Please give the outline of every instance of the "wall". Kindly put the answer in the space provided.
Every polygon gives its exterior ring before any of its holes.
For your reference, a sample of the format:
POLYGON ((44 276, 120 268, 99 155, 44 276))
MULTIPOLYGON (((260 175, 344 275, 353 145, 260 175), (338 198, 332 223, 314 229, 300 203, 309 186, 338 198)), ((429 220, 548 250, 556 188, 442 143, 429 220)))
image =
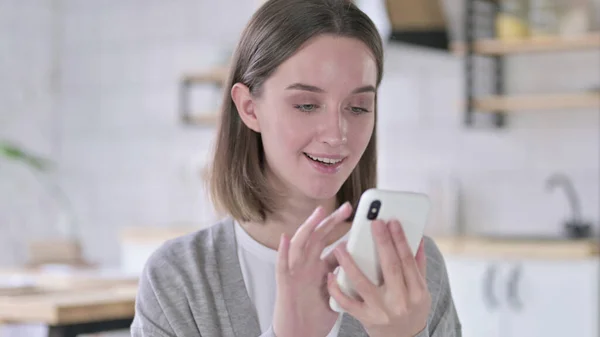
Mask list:
MULTIPOLYGON (((34 1, 0 0, 0 140, 7 140, 24 147, 37 154, 53 158, 57 153, 59 141, 58 135, 56 101, 58 87, 56 83, 58 72, 57 64, 56 31, 57 10, 55 1, 34 1)), ((51 175, 39 175, 24 165, 0 157, 0 266, 24 260, 26 252, 24 242, 39 235, 52 235, 54 231, 53 225, 57 220, 57 207, 44 185, 55 178, 51 175)))
MULTIPOLYGON (((545 181, 552 173, 561 172, 571 177, 580 196, 584 216, 598 224, 599 214, 599 185, 598 168, 600 156, 600 117, 597 110, 518 112, 509 116, 507 128, 497 130, 481 128, 467 129, 462 124, 461 98, 464 91, 461 59, 444 53, 428 52, 418 48, 395 47, 388 52, 386 78, 381 90, 381 154, 382 185, 392 188, 410 186, 427 191, 431 180, 455 179, 459 181, 463 201, 461 218, 462 224, 470 232, 486 234, 541 234, 550 235, 560 233, 563 219, 571 215, 565 197, 558 191, 549 194, 545 187, 545 181)), ((508 93, 524 93, 559 92, 589 88, 599 84, 600 63, 597 51, 549 55, 520 56, 506 59, 508 93)))
MULTIPOLYGON (((21 112, 8 114, 22 125, 11 132, 41 151, 56 158, 61 168, 59 179, 73 201, 88 257, 95 262, 118 263, 118 230, 126 226, 166 226, 180 222, 208 223, 214 219, 196 174, 207 157, 215 130, 183 127, 176 118, 178 77, 185 71, 201 70, 224 61, 255 6, 253 2, 230 0, 215 2, 185 0, 169 1, 127 1, 108 0, 92 2, 61 0, 55 26, 59 33, 55 47, 46 45, 27 61, 25 57, 14 57, 10 80, 0 78, 0 85, 26 87, 50 82, 53 66, 48 63, 53 50, 60 51, 59 76, 56 85, 39 90, 40 99, 15 101, 18 93, 7 96, 21 112), (34 71, 36 80, 26 75, 34 71)), ((598 222, 599 115, 592 111, 570 111, 523 113, 509 119, 509 127, 503 130, 465 129, 461 123, 462 65, 459 57, 396 44, 388 48, 385 78, 380 94, 380 179, 382 187, 430 190, 430 181, 452 177, 460 181, 463 201, 462 222, 469 230, 476 232, 554 233, 560 230, 560 221, 568 212, 563 195, 545 193, 544 180, 551 172, 562 171, 571 175, 582 198, 584 215, 598 222)), ((507 71, 510 90, 514 92, 537 92, 596 84, 600 65, 596 53, 545 55, 543 59, 519 57, 508 62, 507 71)), ((45 35, 53 29, 42 25, 39 30, 19 33, 43 44, 53 40, 45 35)), ((29 48, 32 40, 16 36, 14 41, 29 41, 11 52, 29 48)), ((213 103, 214 98, 206 91, 195 98, 213 103)), ((39 221, 27 221, 27 226, 37 229, 47 225, 39 221)), ((13 20, 13 25, 31 29, 27 22, 13 20)), ((4 264, 22 260, 22 255, 0 261, 4 264)), ((23 17, 30 21, 29 9, 22 9, 23 17)), ((2 188, 3 198, 14 199, 2 188)), ((30 196, 18 188, 20 198, 30 196)), ((22 215, 24 207, 10 212, 22 215)))
MULTIPOLYGON (((214 2, 191 0, 163 1, 117 1, 84 2, 68 0, 64 2, 64 36, 60 48, 63 52, 61 84, 61 133, 63 140, 59 157, 63 171, 63 185, 75 199, 87 254, 91 260, 113 263, 117 262, 119 252, 117 238, 120 228, 127 226, 164 226, 177 222, 211 222, 212 216, 197 174, 206 156, 214 133, 214 129, 195 129, 181 126, 177 118, 178 81, 184 72, 199 71, 224 61, 255 8, 254 2, 229 0, 214 2)), ((207 92, 195 98, 213 100, 207 92)))

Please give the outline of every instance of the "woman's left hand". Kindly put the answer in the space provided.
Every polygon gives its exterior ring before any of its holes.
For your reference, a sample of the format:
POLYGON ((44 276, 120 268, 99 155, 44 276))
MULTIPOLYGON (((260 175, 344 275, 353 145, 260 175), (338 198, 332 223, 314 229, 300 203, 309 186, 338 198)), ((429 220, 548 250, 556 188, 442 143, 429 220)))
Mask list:
POLYGON ((379 220, 372 222, 372 231, 377 245, 377 249, 382 269, 383 281, 381 285, 377 286, 371 282, 357 266, 343 244, 334 249, 337 259, 352 283, 361 300, 356 300, 344 294, 339 287, 331 272, 328 276, 328 289, 330 294, 345 311, 360 321, 370 337, 414 337, 427 327, 427 321, 431 305, 431 298, 426 281, 426 260, 422 240, 415 258, 408 244, 403 229, 398 221, 391 221, 387 224, 379 220))

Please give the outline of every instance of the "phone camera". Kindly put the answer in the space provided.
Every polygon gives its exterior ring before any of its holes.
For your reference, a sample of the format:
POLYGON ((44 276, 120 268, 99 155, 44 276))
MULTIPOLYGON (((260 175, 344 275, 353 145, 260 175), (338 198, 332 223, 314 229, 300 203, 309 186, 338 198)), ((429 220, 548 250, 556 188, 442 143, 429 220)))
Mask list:
POLYGON ((381 203, 379 200, 376 200, 371 203, 367 216, 367 219, 372 220, 376 219, 380 209, 381 203))

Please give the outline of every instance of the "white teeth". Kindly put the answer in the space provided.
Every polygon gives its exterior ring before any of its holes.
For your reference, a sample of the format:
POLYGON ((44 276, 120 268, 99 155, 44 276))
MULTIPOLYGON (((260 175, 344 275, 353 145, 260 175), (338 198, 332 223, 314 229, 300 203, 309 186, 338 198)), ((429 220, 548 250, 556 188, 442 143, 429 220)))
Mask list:
POLYGON ((328 164, 334 164, 338 163, 342 161, 342 159, 335 159, 327 158, 317 157, 307 154, 306 154, 308 157, 316 161, 322 162, 328 164))

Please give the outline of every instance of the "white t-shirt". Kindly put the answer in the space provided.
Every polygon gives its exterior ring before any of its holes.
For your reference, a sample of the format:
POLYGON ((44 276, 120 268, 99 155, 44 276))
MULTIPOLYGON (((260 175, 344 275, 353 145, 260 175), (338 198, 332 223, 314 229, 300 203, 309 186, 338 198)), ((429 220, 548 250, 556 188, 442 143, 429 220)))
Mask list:
MULTIPOLYGON (((276 290, 275 267, 277 259, 277 251, 269 248, 256 241, 235 221, 235 232, 237 243, 237 250, 245 285, 252 303, 255 306, 260 326, 261 332, 267 331, 272 324, 272 320, 276 295, 276 290)), ((327 337, 337 337, 341 322, 341 314, 327 337)), ((338 243, 347 239, 347 234, 324 250, 324 252, 327 252, 334 248, 338 243)))

